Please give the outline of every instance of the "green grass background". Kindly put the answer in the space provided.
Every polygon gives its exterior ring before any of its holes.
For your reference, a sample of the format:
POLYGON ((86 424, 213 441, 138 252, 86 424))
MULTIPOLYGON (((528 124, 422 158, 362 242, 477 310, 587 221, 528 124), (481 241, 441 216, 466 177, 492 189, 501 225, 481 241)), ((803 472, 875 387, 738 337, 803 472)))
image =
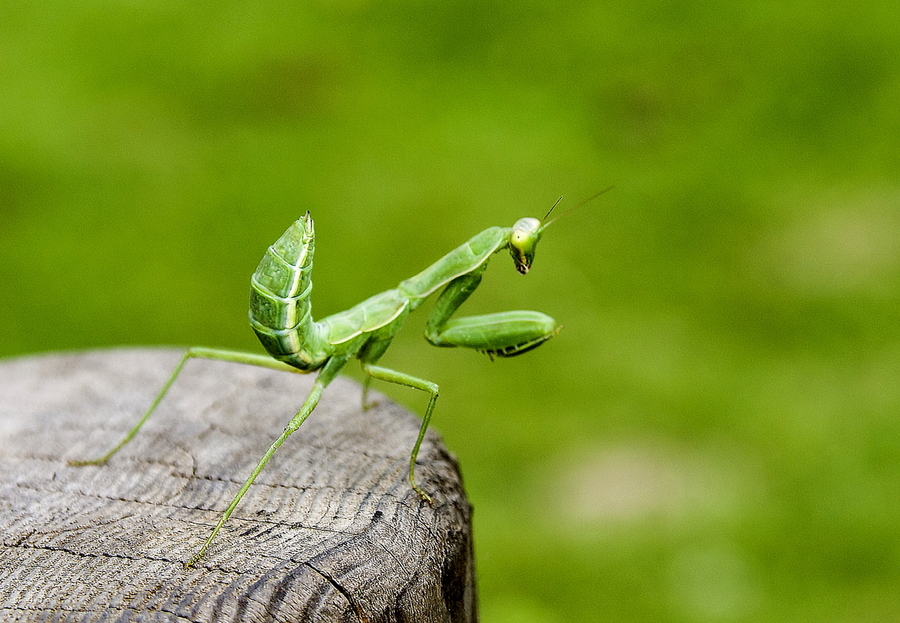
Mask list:
MULTIPOLYGON (((498 256, 465 312, 534 308, 553 315, 566 327, 560 336, 526 357, 493 363, 473 352, 430 348, 421 338, 424 312, 399 336, 382 363, 438 382, 443 392, 433 423, 459 458, 474 506, 482 620, 489 622, 900 621, 900 48, 900 15, 894 2, 839 3, 820 0, 548 2, 524 0, 90 2, 0 2, 0 356, 124 345, 206 345, 261 351, 245 320, 249 277, 267 245, 306 209, 317 219, 316 315, 339 311, 410 276, 487 226, 543 214, 561 193, 567 207, 611 184, 616 188, 548 229, 528 277, 517 276, 506 256, 498 256)), ((425 400, 417 392, 378 387, 421 413, 425 400)))

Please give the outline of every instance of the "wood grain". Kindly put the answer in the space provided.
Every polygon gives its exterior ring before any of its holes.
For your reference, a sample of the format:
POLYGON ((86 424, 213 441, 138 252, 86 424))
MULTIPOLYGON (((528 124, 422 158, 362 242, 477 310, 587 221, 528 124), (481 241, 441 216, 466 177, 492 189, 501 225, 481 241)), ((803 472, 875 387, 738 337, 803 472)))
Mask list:
POLYGON ((428 433, 419 455, 418 481, 434 497, 434 506, 423 503, 406 482, 406 469, 420 419, 377 394, 379 405, 362 413, 359 385, 342 377, 329 386, 313 416, 278 451, 196 568, 184 568, 244 479, 305 398, 313 377, 207 360, 190 360, 171 391, 137 437, 104 466, 70 467, 65 460, 94 458, 115 443, 140 416, 178 360, 179 351, 146 349, 42 355, 0 362, 0 620, 101 621, 477 621, 470 513, 456 463, 435 433, 428 433))

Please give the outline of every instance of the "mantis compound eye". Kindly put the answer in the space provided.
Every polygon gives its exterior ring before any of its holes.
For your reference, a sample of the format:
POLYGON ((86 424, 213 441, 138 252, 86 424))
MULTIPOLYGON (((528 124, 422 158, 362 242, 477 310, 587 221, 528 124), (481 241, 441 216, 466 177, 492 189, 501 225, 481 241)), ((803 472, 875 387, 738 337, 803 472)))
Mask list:
POLYGON ((540 230, 541 222, 534 218, 522 218, 515 223, 510 234, 508 246, 518 272, 524 275, 528 272, 533 262, 536 244, 540 238, 540 230))

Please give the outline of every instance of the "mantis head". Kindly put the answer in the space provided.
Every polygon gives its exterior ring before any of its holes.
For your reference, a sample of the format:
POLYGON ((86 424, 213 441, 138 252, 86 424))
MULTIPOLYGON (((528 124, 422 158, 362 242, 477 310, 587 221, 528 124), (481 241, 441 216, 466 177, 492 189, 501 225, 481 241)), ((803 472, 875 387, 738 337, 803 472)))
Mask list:
POLYGON ((517 270, 521 274, 527 274, 533 262, 536 246, 544 229, 555 221, 602 194, 613 188, 609 187, 587 199, 560 215, 548 221, 550 215, 563 198, 559 197, 541 221, 532 217, 521 218, 513 225, 509 238, 508 246, 517 270))
POLYGON ((536 244, 539 240, 541 232, 541 221, 531 217, 527 217, 518 220, 511 229, 508 246, 518 272, 524 275, 529 271, 534 258, 536 244))
POLYGON ((527 274, 533 262, 537 243, 540 239, 542 231, 557 218, 548 222, 547 219, 563 198, 559 197, 541 221, 532 217, 520 218, 513 226, 510 234, 508 246, 517 270, 521 274, 527 274))

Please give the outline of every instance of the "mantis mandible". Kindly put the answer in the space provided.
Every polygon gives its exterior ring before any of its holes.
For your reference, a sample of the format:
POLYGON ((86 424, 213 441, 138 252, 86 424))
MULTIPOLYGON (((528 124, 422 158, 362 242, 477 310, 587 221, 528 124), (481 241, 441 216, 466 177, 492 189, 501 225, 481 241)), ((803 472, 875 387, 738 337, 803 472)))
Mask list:
POLYGON ((415 480, 415 467, 418 451, 430 422, 439 393, 438 384, 411 375, 376 365, 409 315, 437 290, 443 288, 427 320, 425 338, 434 346, 470 348, 488 354, 491 358, 516 356, 532 350, 556 335, 561 328, 549 315, 534 311, 511 311, 457 318, 451 318, 477 287, 492 255, 507 248, 520 275, 528 274, 534 260, 535 248, 544 230, 560 216, 547 221, 559 199, 542 219, 523 217, 511 227, 491 227, 479 233, 418 274, 401 282, 397 287, 374 296, 345 311, 314 321, 311 314, 311 276, 315 239, 313 221, 308 212, 293 223, 277 241, 269 247, 251 278, 249 321, 269 356, 198 347, 189 347, 143 416, 116 446, 99 458, 88 461, 70 461, 71 465, 103 464, 131 440, 159 405, 189 358, 207 358, 303 373, 319 371, 309 395, 279 437, 269 447, 220 518, 199 551, 185 564, 192 567, 202 556, 274 453, 314 410, 324 389, 353 357, 358 359, 366 376, 363 391, 363 408, 367 407, 367 394, 371 378, 418 389, 430 396, 409 462, 408 479, 413 490, 426 502, 433 501, 415 480))

